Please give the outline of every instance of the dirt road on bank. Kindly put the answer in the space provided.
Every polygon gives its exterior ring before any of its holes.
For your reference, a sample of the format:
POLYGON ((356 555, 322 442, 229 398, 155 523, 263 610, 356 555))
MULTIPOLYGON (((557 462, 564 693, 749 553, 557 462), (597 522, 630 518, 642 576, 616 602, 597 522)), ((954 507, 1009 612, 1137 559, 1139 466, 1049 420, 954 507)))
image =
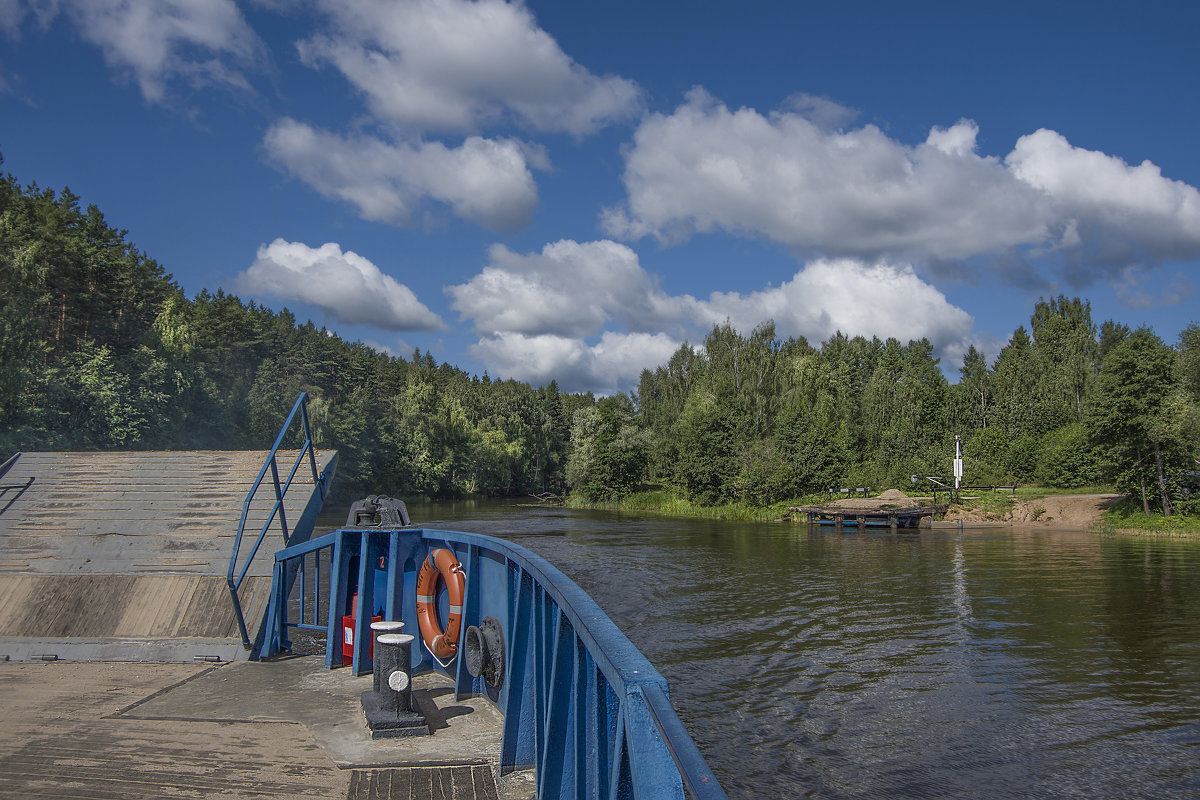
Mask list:
POLYGON ((1084 495, 1053 495, 1033 500, 1018 501, 1011 511, 1001 516, 991 515, 976 511, 957 514, 951 513, 946 516, 947 521, 962 520, 965 524, 987 522, 1006 522, 1016 526, 1030 527, 1086 528, 1102 520, 1103 511, 1122 496, 1117 494, 1088 494, 1084 495))

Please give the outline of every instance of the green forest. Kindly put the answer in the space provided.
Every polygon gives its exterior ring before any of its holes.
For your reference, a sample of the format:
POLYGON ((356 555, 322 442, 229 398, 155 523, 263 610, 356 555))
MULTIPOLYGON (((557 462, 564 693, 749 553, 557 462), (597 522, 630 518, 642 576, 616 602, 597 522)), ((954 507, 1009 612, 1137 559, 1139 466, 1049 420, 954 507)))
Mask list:
POLYGON ((1035 483, 1056 488, 1109 484, 1130 495, 1146 514, 1200 513, 1197 488, 1200 452, 1200 327, 1193 323, 1169 341, 1149 329, 1093 320, 1087 300, 1060 296, 1042 300, 994 359, 971 347, 950 383, 929 342, 838 335, 818 344, 778 337, 770 321, 748 332, 717 325, 697 347, 684 343, 665 365, 643 372, 635 392, 600 398, 467 373, 417 350, 409 360, 387 355, 281 312, 218 291, 187 298, 166 270, 73 193, 23 185, 7 174, 0 182, 0 458, 19 450, 266 448, 300 391, 307 392, 316 443, 340 451, 336 490, 342 499, 380 492, 402 497, 512 496, 545 491, 603 504, 653 486, 703 506, 738 503, 761 506, 842 486, 907 487, 912 475, 948 475, 956 437, 962 436, 967 484, 1035 483))

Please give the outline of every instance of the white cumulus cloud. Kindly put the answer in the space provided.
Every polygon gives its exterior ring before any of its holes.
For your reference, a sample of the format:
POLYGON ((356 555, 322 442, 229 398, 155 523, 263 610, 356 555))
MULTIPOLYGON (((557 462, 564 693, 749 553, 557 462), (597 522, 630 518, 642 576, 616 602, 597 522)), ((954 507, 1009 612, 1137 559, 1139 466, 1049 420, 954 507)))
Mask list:
POLYGON ((773 240, 804 256, 849 256, 869 261, 881 258, 945 263, 978 256, 1001 257, 1020 248, 1037 257, 1058 253, 1076 284, 1103 274, 1112 279, 1133 266, 1200 257, 1200 194, 1193 186, 1166 178, 1150 161, 1133 167, 1114 156, 1075 147, 1055 131, 1041 130, 1021 138, 1004 160, 977 152, 978 125, 969 120, 931 130, 925 142, 908 147, 871 125, 846 131, 819 124, 792 103, 767 115, 748 108, 733 110, 696 88, 673 113, 645 116, 625 154, 626 202, 605 212, 603 222, 610 234, 630 238, 652 235, 667 243, 699 233, 721 231, 773 240))
POLYGON ((392 358, 403 357, 407 354, 411 354, 413 348, 401 339, 396 340, 394 344, 389 345, 374 339, 366 339, 361 342, 362 345, 379 353, 383 353, 392 358))
POLYGON ((364 219, 400 225, 409 224, 429 200, 445 205, 458 216, 498 232, 525 226, 537 202, 537 188, 529 167, 548 168, 543 152, 515 140, 470 137, 456 148, 437 142, 391 144, 369 136, 347 138, 286 118, 273 125, 264 138, 264 147, 273 160, 325 196, 338 198, 354 205, 364 219))
POLYGON ((610 394, 635 386, 643 369, 651 369, 667 361, 681 343, 664 334, 605 332, 595 344, 589 344, 581 339, 548 334, 532 335, 506 331, 482 338, 470 348, 471 354, 495 374, 509 376, 538 386, 555 379, 560 387, 571 392, 592 391, 602 394, 610 394))
POLYGON ((789 280, 780 285, 744 294, 733 292, 715 292, 701 305, 711 323, 728 318, 737 330, 747 333, 767 318, 775 321, 777 335, 784 337, 804 336, 812 343, 823 341, 839 331, 851 335, 894 337, 903 342, 926 337, 942 355, 953 358, 966 349, 974 322, 969 314, 949 302, 939 289, 921 279, 910 264, 870 263, 845 258, 819 260, 808 263, 789 280))
POLYGON ((731 110, 698 88, 671 115, 653 114, 644 118, 626 155, 624 181, 629 197, 624 207, 608 211, 603 222, 612 234, 631 237, 653 235, 668 241, 703 232, 724 231, 773 239, 802 254, 831 253, 871 259, 881 256, 956 258, 1045 237, 1040 192, 1015 180, 997 159, 978 156, 973 150, 974 124, 963 121, 948 131, 934 130, 930 142, 907 148, 871 125, 843 132, 820 126, 801 113, 785 110, 765 116, 752 109, 731 110))
POLYGON ((612 121, 631 117, 641 106, 641 91, 634 82, 615 76, 596 76, 567 56, 522 3, 497 0, 326 0, 319 4, 332 23, 330 31, 310 37, 299 44, 300 55, 311 65, 332 64, 362 93, 375 116, 408 131, 472 131, 507 117, 539 130, 584 134, 612 121))
POLYGON ((514 125, 532 132, 565 132, 580 137, 608 124, 634 117, 642 108, 642 90, 633 82, 618 76, 597 76, 568 56, 521 2, 498 0, 314 0, 320 29, 295 43, 302 62, 311 67, 336 69, 361 96, 369 113, 352 121, 357 130, 372 132, 345 137, 292 119, 280 119, 265 136, 264 145, 273 160, 323 194, 350 202, 365 219, 403 225, 416 221, 429 202, 444 204, 457 216, 498 232, 526 227, 539 197, 532 171, 549 169, 545 147, 516 139, 482 135, 489 127, 514 125))
POLYGON ((371 261, 351 251, 343 251, 337 243, 330 243, 314 248, 299 242, 289 242, 280 238, 259 248, 255 262, 235 279, 237 291, 258 295, 266 295, 285 300, 295 300, 317 306, 335 318, 345 323, 370 325, 394 331, 411 330, 438 330, 444 327, 442 320, 419 301, 410 289, 384 273, 371 261))
POLYGON ((976 152, 976 141, 978 133, 978 127, 972 120, 960 120, 957 124, 948 129, 935 126, 927 137, 926 143, 951 156, 965 156, 976 152))
POLYGON ((1016 177, 1051 197, 1055 223, 1061 235, 1056 245, 1070 257, 1102 265, 1124 267, 1144 261, 1156 262, 1168 259, 1194 259, 1200 252, 1200 194, 1194 186, 1164 177, 1160 168, 1147 160, 1134 167, 1114 156, 1073 146, 1060 134, 1043 128, 1020 138, 1005 161, 1016 177))
POLYGON ((60 0, 34 4, 34 13, 42 27, 48 25, 60 9, 70 19, 82 37, 100 48, 107 64, 135 81, 148 102, 164 101, 169 81, 179 78, 198 86, 216 84, 251 90, 242 70, 259 62, 265 52, 265 46, 249 26, 234 0, 60 0))
POLYGON ((687 319, 691 297, 673 298, 661 291, 655 278, 641 267, 636 253, 628 246, 608 240, 583 243, 565 239, 545 246, 540 253, 518 254, 499 244, 490 249, 490 264, 469 282, 446 289, 454 297, 453 308, 482 330, 583 337, 596 335, 607 325, 613 322, 633 331, 649 331, 675 326, 687 319))

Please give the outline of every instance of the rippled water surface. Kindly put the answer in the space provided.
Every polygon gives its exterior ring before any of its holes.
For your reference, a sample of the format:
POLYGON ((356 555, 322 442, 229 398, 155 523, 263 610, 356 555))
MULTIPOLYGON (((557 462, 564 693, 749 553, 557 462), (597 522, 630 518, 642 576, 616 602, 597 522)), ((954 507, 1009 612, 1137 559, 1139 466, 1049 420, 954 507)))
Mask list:
POLYGON ((674 704, 730 797, 907 798, 1200 798, 1200 542, 1099 537, 1082 532, 1001 528, 864 534, 793 524, 748 524, 461 503, 412 508, 419 525, 485 533, 516 541, 552 561, 587 591, 669 680, 674 704))

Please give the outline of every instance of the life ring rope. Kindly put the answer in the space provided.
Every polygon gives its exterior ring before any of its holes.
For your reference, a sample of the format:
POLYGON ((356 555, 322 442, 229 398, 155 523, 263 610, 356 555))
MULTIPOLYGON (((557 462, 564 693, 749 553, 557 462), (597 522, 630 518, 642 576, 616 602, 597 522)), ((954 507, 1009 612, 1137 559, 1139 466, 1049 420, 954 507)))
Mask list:
POLYGON ((416 591, 416 610, 423 644, 443 667, 457 655, 459 637, 461 632, 465 587, 465 575, 462 567, 452 550, 444 548, 435 548, 422 563, 418 576, 416 591), (446 629, 442 629, 437 615, 436 600, 439 579, 444 582, 449 596, 449 614, 446 629))

